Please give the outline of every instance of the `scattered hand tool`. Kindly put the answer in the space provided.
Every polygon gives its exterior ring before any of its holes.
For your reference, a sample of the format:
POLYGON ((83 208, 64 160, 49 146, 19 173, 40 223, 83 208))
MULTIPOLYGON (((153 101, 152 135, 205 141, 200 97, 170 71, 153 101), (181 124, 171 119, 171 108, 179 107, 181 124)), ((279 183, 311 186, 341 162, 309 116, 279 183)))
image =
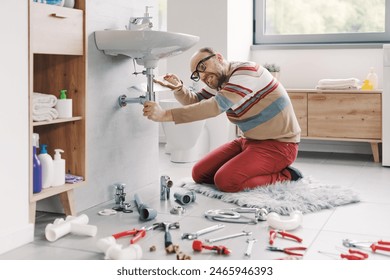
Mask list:
POLYGON ((253 238, 254 239, 247 239, 247 243, 248 243, 247 249, 245 253, 245 257, 246 256, 250 257, 251 255, 252 250, 253 246, 254 243, 258 241, 257 240, 253 238))
POLYGON ((169 222, 164 222, 160 223, 156 223, 152 225, 154 225, 156 229, 163 229, 165 232, 164 236, 165 248, 166 248, 170 245, 172 245, 172 239, 171 235, 169 231, 171 229, 176 229, 180 228, 180 226, 178 222, 173 223, 169 222))
POLYGON ((201 249, 206 249, 214 251, 218 254, 221 255, 228 255, 232 252, 229 249, 224 246, 218 246, 214 245, 214 246, 205 245, 199 240, 194 240, 192 246, 193 250, 201 252, 203 250, 201 249))
POLYGON ((183 239, 193 240, 198 238, 198 236, 214 231, 225 227, 226 226, 222 224, 218 224, 213 226, 205 228, 193 233, 183 233, 181 236, 182 240, 183 239))
POLYGON ((206 239, 206 243, 207 242, 211 243, 223 240, 237 237, 242 236, 248 236, 252 234, 252 232, 249 232, 243 231, 239 233, 238 233, 225 236, 217 238, 211 239, 206 239))
POLYGON ((121 232, 111 235, 116 239, 126 236, 133 235, 134 237, 130 240, 130 244, 134 244, 136 242, 140 239, 144 237, 145 237, 147 231, 148 231, 155 228, 155 226, 153 225, 147 228, 143 227, 140 229, 134 229, 121 232))
POLYGON ((277 236, 278 235, 282 236, 282 238, 289 238, 294 240, 300 243, 304 240, 300 238, 299 237, 287 232, 278 230, 271 230, 269 233, 269 244, 273 246, 274 240, 277 236))
POLYGON ((299 256, 303 256, 303 254, 292 252, 295 251, 303 251, 307 249, 306 247, 298 247, 282 248, 270 246, 268 246, 267 249, 268 250, 270 251, 283 252, 289 255, 299 256))
POLYGON ((375 252, 378 250, 385 251, 389 251, 390 253, 390 242, 388 241, 384 241, 380 240, 376 242, 369 242, 371 241, 364 242, 356 241, 348 239, 344 239, 342 242, 345 247, 351 248, 371 248, 372 251, 375 252))
MULTIPOLYGON (((357 250, 352 249, 348 249, 348 254, 342 253, 339 255, 341 259, 354 260, 364 260, 368 258, 368 254, 365 253, 357 250)), ((337 254, 325 252, 323 251, 319 251, 317 252, 322 254, 329 255, 337 255, 337 254)))

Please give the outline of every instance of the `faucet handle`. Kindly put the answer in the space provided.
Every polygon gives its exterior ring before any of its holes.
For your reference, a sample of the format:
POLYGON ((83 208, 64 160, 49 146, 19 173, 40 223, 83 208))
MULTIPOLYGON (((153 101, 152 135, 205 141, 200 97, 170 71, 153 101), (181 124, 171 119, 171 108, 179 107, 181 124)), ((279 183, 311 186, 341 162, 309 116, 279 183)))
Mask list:
POLYGON ((145 6, 145 10, 144 17, 151 18, 153 18, 150 16, 149 9, 149 8, 153 8, 153 6, 145 6))

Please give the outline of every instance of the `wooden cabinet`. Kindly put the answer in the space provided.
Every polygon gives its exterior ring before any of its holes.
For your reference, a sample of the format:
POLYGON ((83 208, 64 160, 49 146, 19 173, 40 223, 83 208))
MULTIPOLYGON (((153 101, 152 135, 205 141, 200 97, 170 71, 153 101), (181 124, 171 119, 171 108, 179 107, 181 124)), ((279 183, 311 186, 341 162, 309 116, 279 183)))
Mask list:
POLYGON ((347 91, 321 90, 323 91, 298 89, 296 90, 288 90, 295 112, 302 129, 302 139, 316 139, 346 141, 370 142, 375 162, 379 162, 379 152, 378 145, 382 140, 382 123, 381 118, 382 114, 381 97, 381 91, 347 91))
MULTIPOLYGON (((34 194, 32 184, 32 160, 31 158, 29 195, 30 201, 30 220, 33 224, 35 220, 36 202, 58 194, 66 215, 75 215, 73 196, 73 189, 85 184, 86 174, 86 116, 85 112, 86 102, 86 71, 87 67, 86 54, 85 16, 86 6, 86 0, 77 0, 74 9, 38 3, 29 0, 29 89, 30 111, 30 141, 32 133, 38 133, 40 137, 40 144, 47 144, 49 153, 52 157, 56 148, 64 150, 62 157, 66 162, 66 173, 77 175, 84 178, 83 182, 44 189, 39 193, 34 194), (34 122, 32 116, 32 98, 33 92, 52 94, 58 97, 60 89, 67 89, 68 98, 72 99, 73 111, 73 117, 69 119, 56 119, 52 121, 34 122)), ((32 142, 30 142, 30 155, 32 156, 32 142)))

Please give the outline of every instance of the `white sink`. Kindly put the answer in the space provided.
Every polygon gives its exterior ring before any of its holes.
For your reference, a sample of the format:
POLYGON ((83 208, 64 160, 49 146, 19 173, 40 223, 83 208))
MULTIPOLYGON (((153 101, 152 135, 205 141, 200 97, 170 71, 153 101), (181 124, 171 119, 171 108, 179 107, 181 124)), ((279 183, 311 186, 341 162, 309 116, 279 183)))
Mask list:
POLYGON ((101 31, 95 31, 95 41, 98 49, 109 55, 124 55, 136 59, 137 64, 145 66, 147 68, 155 68, 159 59, 180 54, 193 46, 199 41, 199 37, 186 34, 161 31, 145 30, 103 30, 101 31))

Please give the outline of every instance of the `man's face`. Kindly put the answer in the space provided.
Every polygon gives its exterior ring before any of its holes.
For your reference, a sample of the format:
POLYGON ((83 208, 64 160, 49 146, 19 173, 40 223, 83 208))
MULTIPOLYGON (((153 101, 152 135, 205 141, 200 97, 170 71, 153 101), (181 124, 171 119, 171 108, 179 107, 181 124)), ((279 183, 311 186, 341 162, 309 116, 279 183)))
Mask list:
POLYGON ((200 79, 203 82, 208 86, 213 89, 218 89, 222 84, 224 80, 225 76, 223 72, 223 68, 220 61, 220 56, 217 54, 212 55, 206 52, 196 54, 191 61, 191 73, 192 71, 191 79, 196 81, 200 79))

